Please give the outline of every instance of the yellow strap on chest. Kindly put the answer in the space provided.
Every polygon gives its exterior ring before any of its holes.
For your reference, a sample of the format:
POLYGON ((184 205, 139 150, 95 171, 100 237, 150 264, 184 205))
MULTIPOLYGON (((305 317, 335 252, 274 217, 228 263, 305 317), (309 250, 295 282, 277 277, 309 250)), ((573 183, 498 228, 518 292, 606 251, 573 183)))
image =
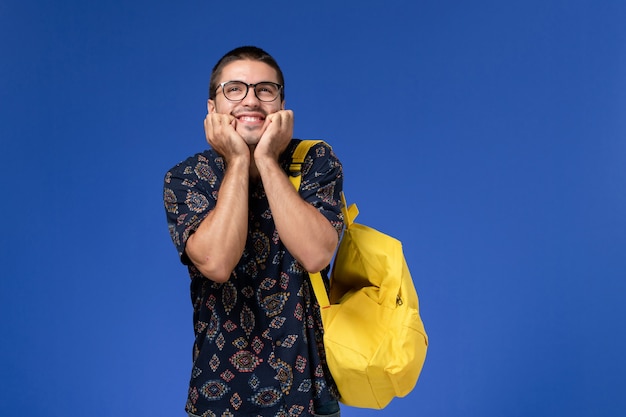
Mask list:
MULTIPOLYGON (((299 190, 302 178, 302 165, 307 154, 311 147, 323 141, 319 140, 302 140, 295 149, 292 155, 292 160, 289 169, 289 178, 296 190, 299 190)), ((313 289, 318 302, 322 308, 330 305, 328 295, 320 272, 309 273, 310 278, 313 289)))
POLYGON ((307 154, 311 147, 318 143, 324 142, 320 140, 302 140, 297 146, 292 155, 292 159, 289 168, 289 178, 292 183, 297 190, 299 190, 301 181, 301 173, 302 165, 307 154))

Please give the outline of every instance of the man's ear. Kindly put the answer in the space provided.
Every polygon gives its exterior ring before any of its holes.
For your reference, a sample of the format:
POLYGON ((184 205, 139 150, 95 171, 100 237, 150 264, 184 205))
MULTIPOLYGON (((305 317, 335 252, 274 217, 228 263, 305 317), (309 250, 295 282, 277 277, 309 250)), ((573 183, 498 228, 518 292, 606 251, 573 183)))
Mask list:
POLYGON ((285 100, 282 100, 281 105, 281 109, 279 110, 285 110, 285 100))
POLYGON ((215 101, 210 99, 208 100, 207 101, 207 109, 208 113, 214 113, 216 112, 215 105, 215 101))

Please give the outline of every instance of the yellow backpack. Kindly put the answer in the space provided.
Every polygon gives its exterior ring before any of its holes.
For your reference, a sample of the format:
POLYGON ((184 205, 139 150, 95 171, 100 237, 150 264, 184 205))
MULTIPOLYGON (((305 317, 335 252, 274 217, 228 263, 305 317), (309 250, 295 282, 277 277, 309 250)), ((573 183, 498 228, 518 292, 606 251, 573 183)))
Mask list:
MULTIPOLYGON (((309 273, 311 282, 320 307, 324 330, 324 342, 328 365, 340 393, 340 401, 346 405, 363 408, 382 409, 395 397, 404 397, 415 387, 425 359, 428 340, 419 312, 418 297, 402 249, 401 242, 372 228, 353 222, 359 211, 354 203, 348 208, 342 192, 342 209, 346 226, 333 263, 330 281, 330 299, 327 293, 320 273, 309 273)), ((308 151, 319 140, 305 140, 300 143, 293 154, 290 169, 290 181, 299 190, 301 166, 308 151)))

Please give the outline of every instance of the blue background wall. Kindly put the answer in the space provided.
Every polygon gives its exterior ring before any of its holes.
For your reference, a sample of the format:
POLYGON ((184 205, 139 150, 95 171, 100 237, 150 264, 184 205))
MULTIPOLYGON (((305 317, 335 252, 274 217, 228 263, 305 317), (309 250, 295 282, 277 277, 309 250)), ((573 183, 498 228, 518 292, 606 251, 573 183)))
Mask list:
POLYGON ((421 302, 421 312, 431 339, 428 356, 416 390, 379 413, 344 407, 343 416, 616 416, 626 412, 625 308, 626 279, 626 3, 619 1, 326 1, 101 1, 1 0, 0 5, 0 166, 2 232, 0 236, 0 416, 182 416, 191 359, 192 328, 187 276, 168 237, 161 197, 163 175, 169 167, 206 146, 202 127, 210 68, 223 53, 241 44, 257 44, 276 56, 286 75, 287 106, 295 111, 297 137, 327 139, 344 163, 347 197, 360 205, 360 221, 402 239, 421 302))

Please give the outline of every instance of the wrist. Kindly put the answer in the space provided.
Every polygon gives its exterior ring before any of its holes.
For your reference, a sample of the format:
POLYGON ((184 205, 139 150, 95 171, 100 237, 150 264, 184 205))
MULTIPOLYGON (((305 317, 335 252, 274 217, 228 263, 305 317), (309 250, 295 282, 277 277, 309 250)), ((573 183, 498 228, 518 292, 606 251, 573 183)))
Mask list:
POLYGON ((227 158, 224 158, 228 169, 235 169, 248 170, 250 165, 250 160, 251 158, 249 153, 244 153, 242 154, 231 155, 227 158))
POLYGON ((273 164, 277 164, 277 158, 272 155, 266 154, 260 154, 257 152, 255 152, 254 157, 255 162, 258 164, 262 164, 266 165, 273 164))
POLYGON ((277 169, 280 169, 279 163, 277 158, 270 155, 258 155, 255 152, 254 157, 254 162, 257 168, 261 174, 277 169))

